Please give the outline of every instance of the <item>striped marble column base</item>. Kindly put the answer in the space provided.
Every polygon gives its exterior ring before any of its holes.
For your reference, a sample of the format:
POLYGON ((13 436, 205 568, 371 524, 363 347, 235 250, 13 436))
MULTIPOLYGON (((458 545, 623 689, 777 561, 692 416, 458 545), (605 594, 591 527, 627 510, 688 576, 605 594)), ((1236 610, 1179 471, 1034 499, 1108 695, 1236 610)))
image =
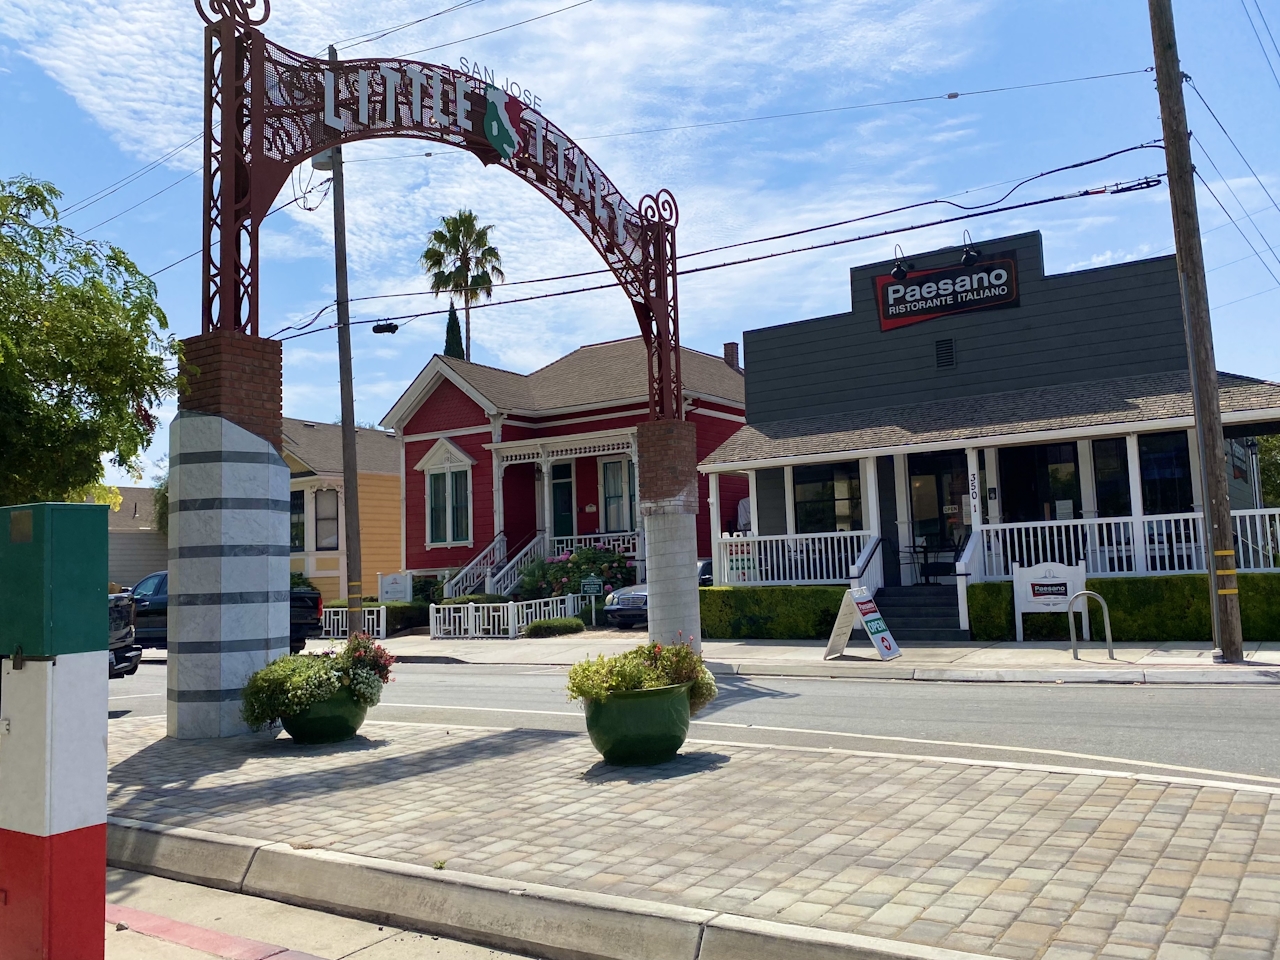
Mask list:
POLYGON ((170 426, 168 638, 168 735, 180 739, 233 736, 247 729, 240 717, 240 691, 251 674, 288 651, 290 627, 289 564, 289 468, 269 442, 220 417, 186 410, 181 411, 170 426))

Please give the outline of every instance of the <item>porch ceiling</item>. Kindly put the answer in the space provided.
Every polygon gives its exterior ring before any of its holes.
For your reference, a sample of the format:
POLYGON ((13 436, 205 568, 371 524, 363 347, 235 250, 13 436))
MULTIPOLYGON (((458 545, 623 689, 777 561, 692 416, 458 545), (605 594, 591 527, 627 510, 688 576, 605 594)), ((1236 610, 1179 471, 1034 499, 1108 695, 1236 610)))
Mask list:
MULTIPOLYGON (((996 393, 838 414, 745 425, 701 463, 704 471, 720 465, 740 465, 802 457, 822 458, 842 454, 855 456, 897 448, 960 445, 973 441, 1036 439, 1035 435, 1066 431, 1105 432, 1099 428, 1115 427, 1117 433, 1144 423, 1185 419, 1190 427, 1192 406, 1187 373, 1174 372, 996 393)), ((1254 420, 1264 422, 1280 419, 1280 384, 1219 372, 1220 396, 1224 420, 1233 425, 1254 420)))

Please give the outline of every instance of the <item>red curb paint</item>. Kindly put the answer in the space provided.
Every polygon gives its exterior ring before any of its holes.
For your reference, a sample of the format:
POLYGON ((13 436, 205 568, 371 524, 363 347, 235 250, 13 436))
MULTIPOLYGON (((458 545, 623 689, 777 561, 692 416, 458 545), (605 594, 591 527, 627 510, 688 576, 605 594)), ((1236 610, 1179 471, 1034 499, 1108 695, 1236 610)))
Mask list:
POLYGON ((112 924, 125 923, 134 932, 232 960, 322 960, 312 955, 290 950, 284 947, 206 929, 121 905, 107 903, 106 908, 106 921, 112 924))
POLYGON ((86 864, 105 864, 106 855, 106 823, 43 837, 0 828, 0 885, 4 890, 0 908, 0 955, 5 960, 46 960, 102 956, 102 917, 98 905, 105 901, 105 871, 86 869, 86 864))

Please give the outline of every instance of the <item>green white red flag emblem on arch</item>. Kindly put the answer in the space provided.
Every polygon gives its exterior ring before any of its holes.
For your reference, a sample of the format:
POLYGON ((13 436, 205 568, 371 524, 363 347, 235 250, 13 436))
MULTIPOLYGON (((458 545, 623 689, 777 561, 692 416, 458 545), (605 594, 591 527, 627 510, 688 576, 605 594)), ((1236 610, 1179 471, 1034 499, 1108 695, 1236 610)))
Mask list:
POLYGON ((499 87, 489 84, 486 88, 487 105, 484 123, 484 132, 489 142, 503 159, 510 160, 515 154, 523 149, 520 120, 524 105, 518 98, 511 96, 499 87))

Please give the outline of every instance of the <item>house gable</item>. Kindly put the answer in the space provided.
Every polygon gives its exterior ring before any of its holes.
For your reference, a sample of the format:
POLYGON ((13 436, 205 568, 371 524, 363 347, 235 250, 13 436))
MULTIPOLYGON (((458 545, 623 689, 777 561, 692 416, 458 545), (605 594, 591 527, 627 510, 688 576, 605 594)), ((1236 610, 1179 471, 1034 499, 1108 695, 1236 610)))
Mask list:
POLYGON ((477 461, 447 438, 440 438, 430 449, 414 466, 414 470, 426 471, 434 467, 441 466, 464 465, 473 466, 477 461))
POLYGON ((489 423, 488 412, 449 378, 441 376, 404 423, 403 432, 407 436, 470 427, 487 427, 489 423))

